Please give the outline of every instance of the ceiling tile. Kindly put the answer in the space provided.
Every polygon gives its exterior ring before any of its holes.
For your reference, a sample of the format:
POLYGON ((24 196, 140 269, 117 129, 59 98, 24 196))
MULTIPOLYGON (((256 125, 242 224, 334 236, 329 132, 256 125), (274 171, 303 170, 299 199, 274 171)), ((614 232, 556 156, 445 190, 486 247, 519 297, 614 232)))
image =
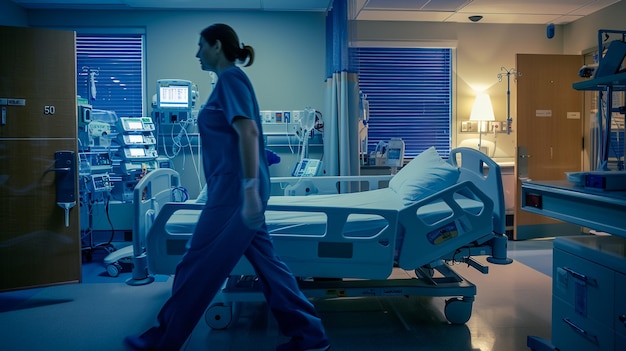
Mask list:
POLYGON ((445 21, 451 14, 450 12, 434 12, 412 11, 361 11, 356 20, 371 20, 394 21, 416 21, 439 22, 445 21))

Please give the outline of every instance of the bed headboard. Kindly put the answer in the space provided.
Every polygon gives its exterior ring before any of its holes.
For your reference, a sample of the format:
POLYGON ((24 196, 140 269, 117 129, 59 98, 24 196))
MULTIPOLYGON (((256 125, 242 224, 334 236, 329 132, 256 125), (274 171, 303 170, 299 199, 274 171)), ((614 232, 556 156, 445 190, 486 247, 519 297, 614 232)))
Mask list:
POLYGON ((173 188, 180 187, 180 180, 179 173, 174 170, 166 168, 156 169, 146 174, 137 184, 134 189, 134 213, 135 219, 133 223, 133 245, 135 245, 135 252, 141 252, 145 246, 145 238, 160 209, 165 203, 175 201, 173 188))
POLYGON ((448 161, 452 164, 460 168, 459 183, 465 181, 470 181, 474 183, 492 199, 494 203, 493 231, 499 234, 505 234, 506 230, 506 218, 504 196, 503 186, 500 166, 485 154, 477 150, 465 147, 461 147, 452 150, 448 161))

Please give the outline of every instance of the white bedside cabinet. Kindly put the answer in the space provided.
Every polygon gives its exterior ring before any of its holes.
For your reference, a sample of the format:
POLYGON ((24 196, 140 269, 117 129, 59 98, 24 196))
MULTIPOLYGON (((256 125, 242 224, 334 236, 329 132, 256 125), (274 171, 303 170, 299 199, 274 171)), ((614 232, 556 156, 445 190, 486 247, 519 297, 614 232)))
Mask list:
POLYGON ((614 236, 574 236, 572 237, 560 237, 554 240, 553 272, 552 343, 559 351, 626 351, 626 238, 614 236))

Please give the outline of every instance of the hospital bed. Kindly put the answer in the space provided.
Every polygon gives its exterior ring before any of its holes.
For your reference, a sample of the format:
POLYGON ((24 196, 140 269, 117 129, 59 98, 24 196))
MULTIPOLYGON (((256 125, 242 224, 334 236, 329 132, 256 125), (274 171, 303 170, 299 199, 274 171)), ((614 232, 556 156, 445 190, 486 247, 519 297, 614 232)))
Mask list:
MULTIPOLYGON (((499 166, 484 154, 469 148, 454 149, 445 165, 453 170, 453 182, 448 185, 435 174, 436 182, 420 190, 430 193, 408 201, 392 178, 388 188, 378 188, 380 178, 362 177, 316 177, 305 179, 273 179, 282 182, 326 182, 320 189, 336 189, 349 183, 367 184, 369 190, 361 192, 302 196, 274 196, 270 198, 266 219, 276 250, 296 276, 305 295, 312 298, 367 296, 438 296, 453 297, 446 301, 444 312, 449 322, 461 325, 470 319, 476 286, 455 273, 451 266, 461 263, 468 264, 486 274, 488 267, 474 260, 472 256, 487 256, 488 263, 510 264, 506 250, 504 197, 499 166), (412 271, 414 277, 410 279, 393 279, 395 269, 412 271), (433 187, 443 188, 434 192, 433 187)), ((173 274, 197 221, 202 204, 188 202, 159 204, 157 216, 154 201, 140 202, 137 212, 151 215, 138 217, 138 227, 147 234, 146 247, 149 271, 153 274, 173 274)), ((208 325, 217 329, 226 328, 232 321, 238 302, 264 299, 257 286, 254 271, 246 259, 242 258, 204 315, 208 325)), ((424 164, 413 167, 409 163, 395 177, 410 177, 409 169, 418 169, 416 177, 424 176, 424 164)), ((150 186, 151 172, 144 180, 143 186, 150 186)), ((137 192, 145 193, 140 187, 137 192)))

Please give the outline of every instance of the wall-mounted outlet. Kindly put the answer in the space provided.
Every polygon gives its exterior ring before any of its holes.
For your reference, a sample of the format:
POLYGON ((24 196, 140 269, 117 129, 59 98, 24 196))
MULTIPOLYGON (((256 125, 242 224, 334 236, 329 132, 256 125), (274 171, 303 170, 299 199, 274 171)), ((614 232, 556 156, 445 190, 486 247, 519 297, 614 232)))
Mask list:
POLYGON ((506 132, 505 127, 506 129, 506 122, 496 121, 491 121, 489 122, 488 131, 491 132, 497 132, 495 133, 502 132, 506 132))
POLYGON ((294 123, 298 124, 301 121, 304 111, 300 110, 295 110, 291 112, 291 122, 294 123))

